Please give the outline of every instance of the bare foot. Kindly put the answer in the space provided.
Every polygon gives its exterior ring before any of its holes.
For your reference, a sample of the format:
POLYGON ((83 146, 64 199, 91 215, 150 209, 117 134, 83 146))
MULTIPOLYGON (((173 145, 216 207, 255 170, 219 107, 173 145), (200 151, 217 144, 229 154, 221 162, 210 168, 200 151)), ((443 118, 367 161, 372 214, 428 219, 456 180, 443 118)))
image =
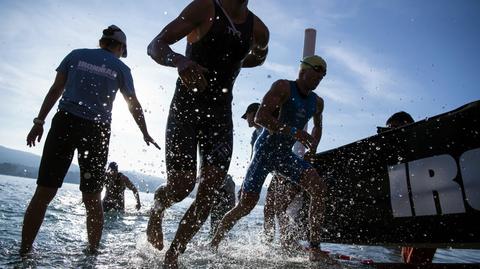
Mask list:
POLYGON ((22 257, 24 257, 28 255, 31 251, 32 250, 32 246, 22 246, 19 251, 19 255, 22 257))
POLYGON ((157 205, 158 202, 155 202, 155 204, 154 208, 152 208, 149 220, 147 227, 147 241, 152 244, 152 246, 159 250, 162 250, 164 246, 163 242, 162 222, 164 210, 160 208, 157 205))
POLYGON ((164 268, 165 269, 178 269, 178 252, 173 251, 170 249, 165 253, 164 268))
POLYGON ((304 249, 302 245, 296 240, 291 236, 281 236, 281 245, 283 249, 284 250, 289 253, 294 253, 300 251, 304 249))
POLYGON ((341 264, 336 260, 333 258, 329 256, 328 252, 322 250, 318 248, 310 248, 308 249, 309 255, 309 260, 312 262, 319 262, 324 263, 331 266, 335 266, 335 268, 342 268, 341 264))
POLYGON ((211 243, 209 245, 209 250, 213 253, 218 253, 218 244, 214 245, 215 244, 211 243))

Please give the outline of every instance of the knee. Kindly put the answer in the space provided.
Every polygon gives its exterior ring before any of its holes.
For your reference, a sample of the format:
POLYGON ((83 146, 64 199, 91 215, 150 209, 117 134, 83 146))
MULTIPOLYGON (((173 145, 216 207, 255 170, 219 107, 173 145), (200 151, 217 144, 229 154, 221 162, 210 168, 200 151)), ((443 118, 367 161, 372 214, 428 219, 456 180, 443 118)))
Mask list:
POLYGON ((248 215, 254 208, 256 205, 258 201, 258 197, 245 197, 247 198, 243 198, 239 203, 240 209, 242 216, 248 215))
POLYGON ((58 189, 56 188, 51 188, 39 186, 37 186, 37 188, 33 197, 32 196, 32 200, 31 204, 35 205, 48 206, 56 195, 58 189))
POLYGON ((227 175, 226 171, 223 170, 214 166, 208 166, 202 168, 202 176, 204 185, 208 185, 210 188, 219 189, 223 184, 227 175))
POLYGON ((326 191, 327 186, 325 182, 320 176, 314 168, 306 170, 303 176, 302 181, 306 183, 305 188, 312 198, 320 196, 323 196, 326 191))
POLYGON ((166 184, 159 187, 155 192, 154 198, 165 203, 176 203, 181 201, 187 197, 195 187, 196 178, 195 177, 195 173, 186 172, 188 173, 181 173, 169 174, 168 179, 166 184))
POLYGON ((154 199, 157 200, 161 200, 163 199, 165 195, 164 196, 165 190, 165 185, 161 185, 163 186, 158 187, 155 192, 154 195, 154 199))
POLYGON ((193 190, 193 186, 192 188, 170 188, 166 185, 159 187, 155 192, 154 196, 155 200, 160 201, 164 203, 168 200, 168 202, 175 203, 177 203, 181 201, 187 197, 189 193, 193 190))
POLYGON ((232 211, 233 214, 237 216, 236 219, 242 218, 248 215, 253 209, 253 207, 246 205, 242 204, 244 205, 238 205, 237 209, 232 211))
POLYGON ((83 192, 82 195, 82 199, 84 203, 91 203, 93 204, 101 202, 101 192, 89 193, 83 192))

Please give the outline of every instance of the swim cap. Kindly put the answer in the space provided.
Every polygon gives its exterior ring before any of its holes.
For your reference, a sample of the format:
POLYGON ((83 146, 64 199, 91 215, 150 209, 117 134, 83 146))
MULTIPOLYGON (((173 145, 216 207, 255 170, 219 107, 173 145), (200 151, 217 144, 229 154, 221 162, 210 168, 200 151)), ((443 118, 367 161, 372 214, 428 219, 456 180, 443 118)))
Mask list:
POLYGON ((111 162, 108 167, 109 169, 114 171, 118 171, 118 166, 116 162, 111 162))
POLYGON ((300 68, 303 70, 304 69, 309 69, 311 68, 318 72, 326 72, 327 68, 327 65, 325 61, 322 57, 315 55, 311 56, 304 57, 302 61, 301 62, 300 68))

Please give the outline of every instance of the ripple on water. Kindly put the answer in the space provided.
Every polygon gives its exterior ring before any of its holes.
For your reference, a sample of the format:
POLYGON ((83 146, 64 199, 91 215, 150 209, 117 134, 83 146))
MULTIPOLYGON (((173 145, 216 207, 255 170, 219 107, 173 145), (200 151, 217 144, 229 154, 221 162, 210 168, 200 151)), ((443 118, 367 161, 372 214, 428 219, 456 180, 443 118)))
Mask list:
MULTIPOLYGON (((77 185, 66 184, 61 188, 49 209, 35 244, 35 251, 23 260, 17 253, 25 208, 34 191, 35 180, 3 176, 0 176, 0 259, 0 268, 121 268, 161 268, 165 250, 159 251, 153 248, 146 240, 145 232, 148 220, 148 212, 153 200, 153 194, 141 193, 142 208, 139 212, 135 210, 135 201, 131 193, 126 193, 126 214, 110 213, 105 215, 104 232, 99 255, 85 255, 87 236, 85 226, 85 211, 77 185)), ((318 265, 309 263, 306 254, 290 256, 281 251, 278 242, 271 244, 264 244, 262 237, 262 208, 258 207, 245 219, 240 221, 219 247, 218 253, 212 253, 208 247, 209 238, 209 225, 205 225, 194 238, 180 259, 181 268, 260 268, 264 269, 275 268, 318 268, 318 265)), ((363 258, 371 258, 376 261, 398 261, 398 250, 379 247, 370 247, 324 244, 325 248, 340 253, 363 258)), ((186 201, 172 207, 164 216, 165 244, 167 248, 174 236, 180 220, 192 200, 187 198, 186 201)), ((436 262, 480 262, 480 254, 479 250, 439 250, 435 258, 436 262)), ((344 264, 349 268, 362 268, 358 264, 344 264)))

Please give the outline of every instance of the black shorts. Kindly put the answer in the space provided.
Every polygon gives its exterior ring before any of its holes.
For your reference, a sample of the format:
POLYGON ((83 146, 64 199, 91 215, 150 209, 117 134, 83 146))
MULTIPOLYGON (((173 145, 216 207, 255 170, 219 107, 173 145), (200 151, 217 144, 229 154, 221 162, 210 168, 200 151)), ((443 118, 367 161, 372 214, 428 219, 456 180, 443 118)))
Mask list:
POLYGON ((88 193, 95 193, 101 191, 103 187, 105 179, 105 167, 107 162, 110 133, 110 125, 105 123, 101 123, 88 120, 75 116, 70 113, 63 111, 58 111, 53 118, 50 130, 46 138, 39 170, 37 184, 44 187, 59 188, 61 187, 65 176, 71 164, 75 149, 77 151, 80 170, 80 191, 88 193))
POLYGON ((231 117, 222 117, 222 119, 215 119, 194 121, 177 117, 171 111, 168 118, 166 132, 166 163, 167 171, 196 171, 197 163, 197 147, 198 147, 201 167, 208 166, 214 166, 220 169, 226 173, 228 171, 232 155, 233 139, 233 126, 231 117))

